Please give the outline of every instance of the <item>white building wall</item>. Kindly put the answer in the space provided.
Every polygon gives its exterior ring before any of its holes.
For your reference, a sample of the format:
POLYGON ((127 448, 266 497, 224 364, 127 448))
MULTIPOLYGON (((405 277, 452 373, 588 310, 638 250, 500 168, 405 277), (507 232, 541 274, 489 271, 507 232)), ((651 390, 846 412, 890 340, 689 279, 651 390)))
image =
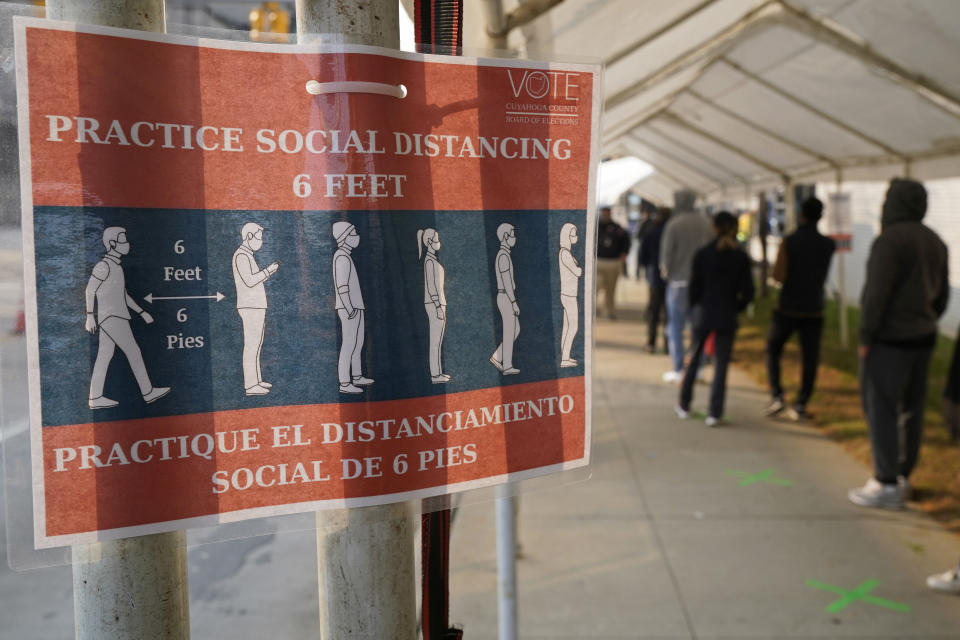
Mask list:
MULTIPOLYGON (((838 255, 844 261, 847 300, 851 305, 858 306, 865 278, 866 264, 872 242, 879 232, 882 206, 888 183, 884 182, 851 182, 842 184, 842 191, 851 194, 851 219, 853 239, 852 252, 838 255)), ((950 267, 951 297, 949 306, 940 323, 942 333, 951 337, 956 336, 960 320, 960 178, 925 181, 928 194, 928 210, 924 222, 939 234, 950 250, 950 267)), ((834 183, 818 183, 817 195, 826 205, 829 201, 828 195, 837 189, 834 183)), ((839 287, 837 261, 835 257, 827 285, 833 292, 839 287)), ((826 221, 821 221, 821 231, 826 232, 826 221)))

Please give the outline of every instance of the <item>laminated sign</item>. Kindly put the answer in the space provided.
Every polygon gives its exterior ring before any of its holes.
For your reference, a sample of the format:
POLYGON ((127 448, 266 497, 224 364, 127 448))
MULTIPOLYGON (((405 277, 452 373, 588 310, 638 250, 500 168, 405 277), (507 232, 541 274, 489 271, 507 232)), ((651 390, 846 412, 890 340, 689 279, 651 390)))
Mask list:
POLYGON ((157 35, 28 19, 16 22, 32 448, 37 546, 44 547, 294 512, 379 504, 468 490, 587 465, 590 447, 590 390, 594 231, 591 210, 598 152, 599 66, 420 55, 374 48, 250 44, 157 35))

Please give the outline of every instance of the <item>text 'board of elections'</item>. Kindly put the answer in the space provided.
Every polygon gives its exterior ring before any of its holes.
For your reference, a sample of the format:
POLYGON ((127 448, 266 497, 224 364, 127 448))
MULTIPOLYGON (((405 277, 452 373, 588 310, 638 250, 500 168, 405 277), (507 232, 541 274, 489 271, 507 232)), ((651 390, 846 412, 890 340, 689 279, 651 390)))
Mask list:
POLYGON ((155 35, 23 18, 16 22, 26 296, 36 545, 46 547, 319 509, 374 505, 468 490, 584 466, 590 452, 590 391, 594 229, 590 217, 596 175, 600 71, 599 66, 434 56, 374 48, 250 44, 155 35))

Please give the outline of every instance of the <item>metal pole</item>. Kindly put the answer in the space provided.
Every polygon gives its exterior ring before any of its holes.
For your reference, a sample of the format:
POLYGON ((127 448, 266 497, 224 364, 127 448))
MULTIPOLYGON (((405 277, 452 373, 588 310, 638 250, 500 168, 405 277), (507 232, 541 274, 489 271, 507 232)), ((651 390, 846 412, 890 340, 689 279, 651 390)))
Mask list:
POLYGON ((185 532, 179 531, 86 545, 75 545, 72 550, 75 616, 75 637, 79 640, 140 640, 148 638, 172 638, 188 640, 190 636, 189 605, 185 532))
MULTIPOLYGON (((316 513, 321 637, 325 640, 349 638, 384 640, 416 640, 417 634, 416 589, 414 563, 414 529, 411 505, 402 504, 320 512, 316 513)), ((298 42, 327 42, 371 45, 399 49, 399 16, 397 0, 296 0, 298 42)))
MULTIPOLYGON (((78 640, 136 640, 144 638, 190 638, 189 607, 185 536, 184 532, 173 532, 72 547, 75 619, 75 635, 78 640)), ((165 31, 164 0, 48 0, 46 11, 50 19, 158 32, 165 31)))
POLYGON ((496 518, 498 569, 498 616, 499 640, 516 640, 518 632, 516 554, 517 550, 515 496, 511 495, 511 485, 502 485, 497 488, 496 511, 496 518))
POLYGON ((790 177, 785 177, 784 182, 785 234, 793 232, 797 227, 796 203, 794 183, 790 177))
MULTIPOLYGON (((838 277, 839 281, 838 286, 838 293, 839 299, 838 304, 841 346, 845 349, 849 347, 849 321, 846 306, 845 254, 844 252, 840 252, 837 256, 838 261, 837 268, 838 277)), ((836 192, 838 196, 841 194, 843 180, 842 171, 838 170, 836 174, 836 192)), ((839 229, 835 230, 839 233, 846 233, 848 229, 839 229)))
POLYGON ((486 40, 485 46, 487 49, 500 50, 506 50, 508 41, 508 31, 505 30, 506 18, 503 8, 503 0, 483 0, 482 6, 483 10, 485 28, 484 33, 486 40))

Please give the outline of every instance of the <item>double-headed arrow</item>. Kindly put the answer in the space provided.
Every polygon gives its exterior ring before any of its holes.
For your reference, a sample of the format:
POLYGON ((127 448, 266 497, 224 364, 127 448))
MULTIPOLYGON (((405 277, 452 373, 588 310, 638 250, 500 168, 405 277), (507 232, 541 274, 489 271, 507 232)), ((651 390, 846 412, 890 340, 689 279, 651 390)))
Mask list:
POLYGON ((151 293, 144 298, 147 302, 152 304, 156 300, 181 300, 204 299, 214 299, 218 302, 225 298, 225 295, 218 291, 215 295, 197 296, 172 296, 168 297, 160 296, 155 296, 151 293))

